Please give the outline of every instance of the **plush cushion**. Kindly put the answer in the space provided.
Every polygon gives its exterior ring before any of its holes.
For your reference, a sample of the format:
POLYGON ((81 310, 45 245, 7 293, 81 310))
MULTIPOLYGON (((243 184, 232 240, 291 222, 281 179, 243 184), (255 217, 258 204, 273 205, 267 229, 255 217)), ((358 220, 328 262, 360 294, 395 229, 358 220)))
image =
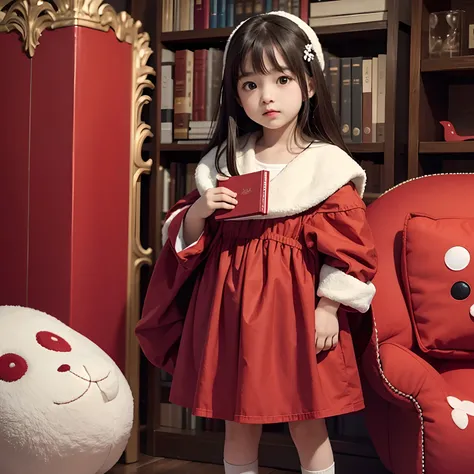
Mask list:
POLYGON ((406 219, 403 238, 402 271, 407 301, 419 347, 424 352, 431 356, 446 359, 474 359, 474 262, 470 261, 474 254, 474 218, 446 218, 417 214, 409 214, 406 219))

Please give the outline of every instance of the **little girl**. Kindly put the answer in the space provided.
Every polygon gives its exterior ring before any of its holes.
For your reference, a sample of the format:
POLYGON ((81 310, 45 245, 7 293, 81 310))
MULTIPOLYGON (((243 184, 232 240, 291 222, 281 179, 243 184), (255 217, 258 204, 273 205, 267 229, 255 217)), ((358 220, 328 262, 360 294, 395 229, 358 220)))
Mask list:
POLYGON ((226 419, 224 460, 226 474, 256 474, 259 441, 264 423, 289 422, 290 432, 298 452, 303 473, 331 474, 335 472, 333 455, 325 425, 325 418, 361 410, 364 406, 348 321, 351 312, 366 313, 376 290, 371 281, 376 271, 377 259, 362 197, 366 181, 364 170, 348 155, 337 124, 323 76, 324 58, 316 33, 299 18, 279 11, 253 17, 236 28, 226 44, 221 101, 209 150, 196 169, 197 190, 186 196, 169 213, 163 229, 163 247, 154 270, 141 319, 136 332, 145 355, 153 364, 174 375, 169 401, 191 409, 196 416, 226 419), (261 170, 270 171, 268 214, 244 219, 215 220, 213 214, 216 209, 231 209, 239 205, 235 194, 224 186, 216 187, 216 179, 261 170))

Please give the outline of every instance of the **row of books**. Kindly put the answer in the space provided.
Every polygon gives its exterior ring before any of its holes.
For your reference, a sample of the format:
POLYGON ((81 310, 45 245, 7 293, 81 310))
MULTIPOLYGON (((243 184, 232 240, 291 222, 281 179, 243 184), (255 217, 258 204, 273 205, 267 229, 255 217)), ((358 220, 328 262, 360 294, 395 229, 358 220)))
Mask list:
MULTIPOLYGON (((219 103, 223 60, 223 51, 215 48, 196 50, 197 51, 183 50, 173 52, 165 49, 162 51, 161 112, 161 143, 171 143, 175 140, 187 140, 193 138, 193 133, 190 129, 194 122, 207 122, 207 129, 219 103)), ((202 128, 202 124, 194 123, 198 128, 202 128)))
POLYGON ((340 121, 342 134, 346 142, 359 143, 367 143, 384 142, 386 87, 386 70, 387 58, 386 54, 380 54, 376 57, 370 58, 357 57, 351 58, 347 57, 341 58, 325 53, 327 65, 325 72, 327 86, 331 96, 331 101, 335 112, 340 121))
POLYGON ((171 162, 169 168, 164 168, 163 173, 163 208, 162 210, 165 214, 181 198, 196 188, 195 177, 194 177, 197 163, 171 162))
MULTIPOLYGON (((318 1, 310 4, 309 21, 309 25, 315 28, 326 26, 353 24, 386 21, 388 18, 388 6, 389 0, 331 0, 327 1, 318 1)), ((396 5, 399 9, 400 20, 405 23, 410 24, 411 8, 410 0, 400 0, 396 5)))
POLYGON ((254 15, 277 10, 292 13, 308 22, 308 0, 163 0, 162 7, 162 32, 210 29, 215 28, 234 27, 244 20, 254 15))
MULTIPOLYGON (((208 137, 214 113, 219 103, 223 58, 223 51, 215 48, 207 50, 180 50, 175 53, 166 49, 162 51, 161 114, 161 143, 166 144, 175 141, 182 143, 187 140, 202 141, 208 137)), ((325 75, 332 102, 336 115, 340 120, 343 137, 347 142, 360 143, 384 142, 385 105, 386 93, 386 53, 372 58, 357 57, 353 58, 340 58, 325 52, 327 65, 325 75)))

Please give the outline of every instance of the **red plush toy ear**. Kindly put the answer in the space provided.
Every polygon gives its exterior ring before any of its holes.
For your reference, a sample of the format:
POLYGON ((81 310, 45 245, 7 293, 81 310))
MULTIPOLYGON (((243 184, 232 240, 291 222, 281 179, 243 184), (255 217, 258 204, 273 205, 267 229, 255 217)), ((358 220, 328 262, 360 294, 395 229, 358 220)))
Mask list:
POLYGON ((470 260, 474 253, 474 218, 438 218, 430 216, 411 214, 406 220, 403 238, 403 277, 407 300, 415 332, 420 349, 431 356, 446 359, 474 359, 474 274, 474 262, 470 260))
POLYGON ((22 357, 16 354, 8 353, 0 356, 0 380, 6 382, 14 382, 19 380, 27 373, 28 367, 26 360, 22 357))
POLYGON ((37 342, 43 347, 49 350, 59 352, 71 352, 71 346, 66 340, 55 334, 47 331, 42 331, 37 333, 36 338, 37 342))

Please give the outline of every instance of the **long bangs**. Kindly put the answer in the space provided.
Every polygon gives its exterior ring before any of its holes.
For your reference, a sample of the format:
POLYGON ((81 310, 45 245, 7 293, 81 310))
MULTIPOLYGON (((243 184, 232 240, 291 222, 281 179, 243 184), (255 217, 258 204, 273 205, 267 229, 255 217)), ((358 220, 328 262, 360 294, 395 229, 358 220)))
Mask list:
POLYGON ((238 55, 236 56, 232 66, 233 89, 237 94, 237 83, 239 78, 246 73, 263 74, 265 75, 271 73, 267 67, 269 64, 271 69, 284 73, 285 69, 289 69, 296 77, 301 89, 303 95, 303 99, 307 101, 307 86, 306 79, 307 75, 312 77, 312 72, 310 67, 306 67, 298 57, 303 55, 303 45, 301 48, 293 41, 288 41, 288 35, 282 35, 280 26, 273 23, 266 23, 248 32, 242 39, 242 44, 238 55), (284 64, 279 63, 275 54, 276 50, 284 60, 284 64), (250 65, 251 69, 250 71, 244 69, 250 65))

